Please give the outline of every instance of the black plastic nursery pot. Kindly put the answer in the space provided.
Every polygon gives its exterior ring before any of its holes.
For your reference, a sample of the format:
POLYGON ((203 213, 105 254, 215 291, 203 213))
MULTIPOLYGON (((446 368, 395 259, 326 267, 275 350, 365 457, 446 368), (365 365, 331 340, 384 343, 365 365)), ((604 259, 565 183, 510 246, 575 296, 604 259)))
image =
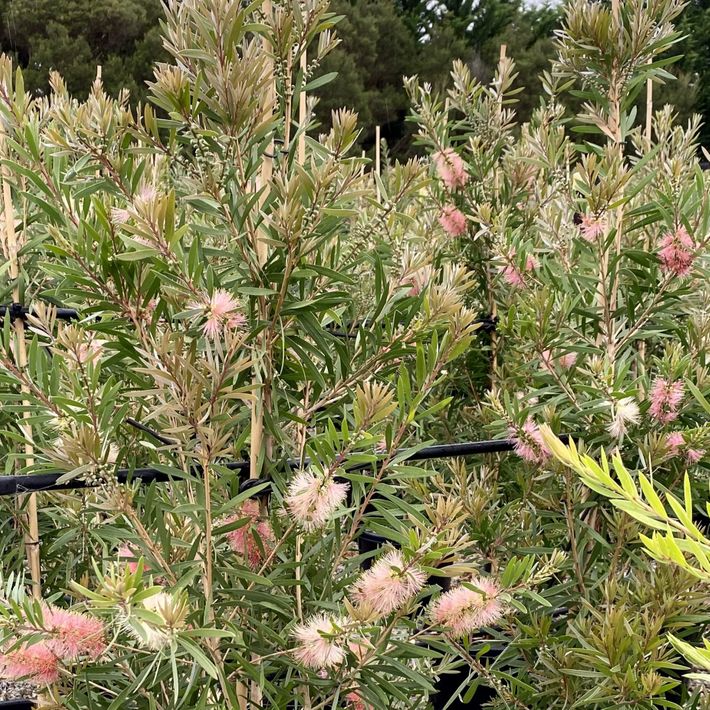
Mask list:
POLYGON ((20 699, 16 700, 0 701, 0 710, 33 710, 35 706, 34 702, 30 700, 25 700, 20 699))

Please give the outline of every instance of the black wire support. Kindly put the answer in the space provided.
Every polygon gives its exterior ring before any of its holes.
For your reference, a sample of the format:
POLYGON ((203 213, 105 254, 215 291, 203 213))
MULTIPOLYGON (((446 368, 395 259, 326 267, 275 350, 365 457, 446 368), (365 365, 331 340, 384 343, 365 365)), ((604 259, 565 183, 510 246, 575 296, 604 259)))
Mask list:
MULTIPOLYGON (((67 491, 94 487, 101 484, 87 482, 78 478, 59 482, 66 472, 53 472, 8 476, 0 476, 0 496, 10 496, 33 492, 58 491, 67 491)), ((415 461, 471 456, 513 451, 515 445, 514 440, 508 439, 464 442, 448 444, 439 444, 423 448, 410 455, 406 460, 415 461)), ((115 473, 119 483, 138 482, 143 484, 162 483, 180 479, 155 468, 120 469, 115 473)), ((229 462, 221 465, 231 471, 242 473, 248 473, 250 465, 249 460, 229 462)), ((297 459, 288 459, 285 464, 291 469, 298 468, 302 463, 297 459)), ((371 464, 364 464, 348 470, 367 469, 371 464)), ((154 437, 158 432, 148 431, 154 437)), ((567 441, 567 436, 562 435, 562 439, 567 441)))
MULTIPOLYGON (((8 305, 0 305, 0 319, 2 319, 7 315, 9 315, 11 322, 17 319, 26 320, 28 315, 36 315, 31 309, 19 303, 13 303, 8 305)), ((75 309, 60 307, 56 307, 56 318, 62 320, 70 321, 71 320, 78 320, 79 316, 75 309)))

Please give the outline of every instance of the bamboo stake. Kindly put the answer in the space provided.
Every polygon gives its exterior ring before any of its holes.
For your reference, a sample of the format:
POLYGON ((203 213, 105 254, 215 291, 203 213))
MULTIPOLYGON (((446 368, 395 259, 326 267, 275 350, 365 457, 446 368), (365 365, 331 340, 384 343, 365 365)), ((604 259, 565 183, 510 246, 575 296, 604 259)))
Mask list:
MULTIPOLYGON (((381 172, 381 128, 378 124, 375 129, 376 138, 375 151, 375 170, 376 178, 380 176, 381 172)), ((375 179, 377 195, 379 201, 380 195, 379 182, 375 179)))
MULTIPOLYGON (((263 376, 265 367, 268 368, 266 348, 266 334, 262 333, 260 337, 262 360, 255 363, 255 401, 252 408, 250 446, 250 478, 258 478, 260 474, 260 462, 264 441, 264 413, 270 399, 268 390, 269 384, 263 376)), ((272 49, 265 35, 262 39, 262 46, 267 58, 266 71, 271 77, 265 96, 263 111, 263 119, 268 120, 273 112, 275 97, 275 79, 272 49)), ((274 144, 272 139, 263 158, 260 174, 257 179, 257 190, 263 190, 259 202, 260 208, 264 204, 266 197, 266 188, 272 179, 273 171, 273 157, 274 144)), ((262 235, 263 227, 257 237, 255 247, 258 263, 262 268, 268 260, 268 242, 262 235)), ((264 296, 258 298, 259 317, 263 320, 267 318, 267 302, 264 296)), ((265 16, 270 19, 272 12, 271 0, 265 0, 262 8, 265 16)))
MULTIPOLYGON (((250 478, 254 479, 260 477, 262 453, 270 454, 271 444, 270 438, 264 436, 264 416, 270 407, 271 397, 270 387, 271 367, 267 332, 262 332, 256 345, 256 352, 253 381, 255 392, 255 399, 251 413, 250 454, 250 478)), ((268 86, 264 96, 263 119, 266 121, 272 118, 275 102, 275 75, 273 55, 273 49, 268 38, 262 35, 262 48, 266 58, 265 71, 269 77, 268 86)), ((268 144, 256 182, 256 189, 261 192, 258 202, 260 210, 264 206, 273 174, 274 139, 268 144)), ((257 682, 249 684, 238 681, 236 687, 240 710, 246 710, 251 706, 261 707, 262 702, 262 692, 257 682)), ((258 265, 262 268, 267 264, 269 254, 266 227, 262 222, 257 234, 255 248, 258 265)), ((259 319, 265 322, 268 318, 268 304, 264 295, 257 299, 259 319)), ((272 0, 264 0, 262 10, 268 24, 272 16, 272 0)), ((290 115, 285 119, 290 122, 290 115)))
MULTIPOLYGON (((497 305, 493 291, 493 285, 494 277, 492 267, 490 263, 491 254, 489 252, 488 257, 489 264, 486 268, 487 278, 487 286, 490 316, 495 320, 497 317, 497 305)), ((491 386, 495 386, 498 374, 498 349, 499 345, 496 330, 491 331, 491 386)), ((502 71, 502 65, 507 55, 507 44, 501 44, 499 52, 499 67, 502 71)), ((498 192, 499 188, 499 172, 496 168, 494 179, 495 191, 498 192)), ((502 114, 503 104, 503 97, 502 90, 499 96, 498 109, 502 114)))
MULTIPOLYGON (((652 133, 653 105, 653 82, 651 78, 648 78, 646 84, 646 112, 645 135, 649 149, 651 145, 652 133)), ((652 59, 648 61, 651 63, 652 59)))
MULTIPOLYGON (((648 78, 646 84, 646 108, 645 137, 648 151, 651 151, 652 139, 653 103, 653 82, 651 78, 648 78)), ((638 350, 639 355, 638 364, 640 366, 636 368, 636 374, 645 374, 646 340, 640 340, 638 350)), ((642 383, 639 387, 640 399, 645 398, 645 393, 642 383)), ((649 247, 646 239, 646 248, 649 247)), ((650 58, 648 64, 652 62, 650 58)))
MULTIPOLYGON (((299 138, 297 160, 300 166, 304 166, 306 161, 306 152, 307 96, 304 88, 307 65, 307 52, 305 48, 300 60, 300 65, 303 75, 303 84, 299 99, 299 138)), ((296 608, 299 621, 303 624, 303 610, 301 581, 302 575, 301 565, 302 559, 302 536, 299 532, 296 538, 295 557, 295 576, 297 583, 295 588, 296 608)), ((307 686, 303 686, 303 692, 304 710, 311 710, 311 701, 307 686)), ((304 430, 302 445, 305 446, 306 435, 304 430)), ((302 449, 301 454, 302 461, 304 457, 302 449)))
MULTIPOLYGON (((305 165, 306 157, 306 130, 307 118, 307 98, 306 91, 302 88, 299 97, 299 129, 301 132, 299 136, 297 160, 301 166, 305 165)), ((304 49, 300 59, 300 67, 302 71, 304 85, 306 80, 307 60, 307 50, 304 49)))
MULTIPOLYGON (((6 251, 9 262, 9 274, 14 283, 13 292, 14 303, 21 303, 19 250, 20 246, 15 229, 15 218, 11 190, 9 169, 3 164, 0 173, 2 187, 6 251)), ((36 493, 19 498, 19 506, 26 502, 25 521, 25 544, 32 585, 32 594, 35 599, 41 599, 41 579, 38 518, 36 493)), ((20 370, 25 371, 27 367, 27 348, 24 322, 22 318, 15 318, 14 323, 14 356, 20 370)), ((24 440, 25 462, 28 467, 34 464, 34 451, 32 429, 28 421, 30 417, 30 402, 24 398, 22 421, 20 425, 24 440)), ((0 152, 4 153, 6 136, 4 131, 0 126, 0 152)), ((29 391, 24 384, 21 389, 24 395, 29 391)))

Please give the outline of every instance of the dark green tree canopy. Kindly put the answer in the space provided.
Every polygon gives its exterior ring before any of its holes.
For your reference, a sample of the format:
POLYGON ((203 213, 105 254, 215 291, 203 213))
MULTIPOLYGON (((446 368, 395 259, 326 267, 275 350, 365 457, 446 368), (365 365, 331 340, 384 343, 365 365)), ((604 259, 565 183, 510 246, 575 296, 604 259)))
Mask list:
POLYGON ((23 68, 27 87, 40 93, 47 89, 49 70, 57 70, 63 75, 70 91, 79 96, 85 96, 96 74, 96 65, 101 64, 104 83, 113 94, 125 86, 136 100, 145 96, 145 83, 152 75, 152 63, 163 58, 160 26, 163 10, 160 0, 0 0, 0 41, 3 51, 13 55, 23 68))

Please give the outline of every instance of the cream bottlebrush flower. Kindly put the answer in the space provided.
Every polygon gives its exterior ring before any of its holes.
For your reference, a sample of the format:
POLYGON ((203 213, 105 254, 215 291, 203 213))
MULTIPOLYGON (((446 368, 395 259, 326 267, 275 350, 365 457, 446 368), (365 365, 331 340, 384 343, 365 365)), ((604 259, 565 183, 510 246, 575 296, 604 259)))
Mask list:
POLYGON ((13 680, 25 679, 38 684, 51 684, 58 681, 60 674, 58 657, 45 641, 30 645, 23 645, 16 649, 0 655, 0 677, 13 680))
POLYGON ((465 215, 453 205, 449 204, 444 207, 438 219, 440 224, 450 237, 458 237, 466 233, 467 223, 465 215))
POLYGON ((175 634, 186 627, 186 621, 189 610, 189 606, 186 594, 182 593, 175 594, 163 591, 149 597, 143 601, 143 607, 159 617, 159 623, 155 623, 134 617, 127 619, 124 624, 126 629, 142 646, 155 650, 160 650, 170 644, 175 634))
POLYGON ((500 588, 496 582, 490 579, 481 577, 475 577, 469 581, 476 590, 462 585, 441 595, 432 606, 431 615, 434 622, 446 628, 454 636, 463 636, 482 626, 490 625, 499 619, 503 613, 503 606, 500 600, 500 588))
POLYGON ((411 599, 424 587, 427 577, 423 570, 413 565, 406 565, 401 552, 396 549, 387 553, 373 564, 371 568, 363 573, 353 588, 353 597, 358 604, 365 605, 378 614, 385 615, 399 608, 411 599))
POLYGON ((319 614, 312 617, 304 624, 298 625, 294 631, 294 636, 299 644, 293 651, 294 657, 305 666, 315 669, 332 668, 342 664, 346 656, 343 635, 345 620, 341 618, 330 617, 325 614, 319 614))
POLYGON ((312 531, 322 527, 345 501, 350 484, 336 482, 330 477, 319 477, 309 469, 297 473, 289 485, 285 503, 295 520, 308 531, 312 531))
POLYGON ((242 504, 236 513, 225 520, 224 524, 247 518, 248 522, 240 527, 227 533, 227 540, 232 550, 241 556, 252 569, 258 569, 271 552, 275 543, 275 538, 270 522, 262 519, 258 501, 250 498, 242 504), (262 545, 256 540, 257 536, 262 545))
POLYGON ((89 656, 95 659, 102 655, 106 648, 105 629, 103 622, 95 617, 62 609, 48 604, 43 609, 43 627, 51 637, 44 642, 57 656, 64 660, 72 660, 82 656, 89 656))
POLYGON ((466 185, 468 181, 469 177, 465 163, 459 155, 451 148, 447 148, 434 154, 433 159, 439 177, 449 190, 456 190, 466 185))
POLYGON ((611 422, 607 428, 611 436, 618 439, 625 435, 628 430, 628 425, 634 424, 638 424, 640 415, 638 405, 633 397, 626 397, 616 401, 610 402, 612 417, 611 422))
POLYGON ((538 427, 530 416, 520 428, 511 428, 510 433, 513 443, 515 452, 522 458, 530 463, 543 464, 548 460, 550 453, 543 439, 538 427))

